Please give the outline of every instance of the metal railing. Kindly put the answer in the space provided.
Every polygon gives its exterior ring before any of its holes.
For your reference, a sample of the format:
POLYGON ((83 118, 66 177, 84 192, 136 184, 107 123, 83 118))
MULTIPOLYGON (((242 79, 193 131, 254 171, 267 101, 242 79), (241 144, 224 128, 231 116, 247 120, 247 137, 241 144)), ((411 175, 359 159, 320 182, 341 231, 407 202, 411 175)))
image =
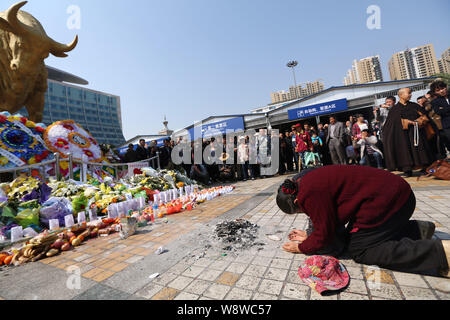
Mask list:
MULTIPOLYGON (((89 166, 94 167, 108 167, 113 168, 129 166, 135 164, 147 162, 149 166, 151 166, 151 162, 156 159, 157 163, 157 168, 161 170, 160 159, 160 152, 158 151, 156 156, 148 159, 130 163, 113 163, 91 162, 81 160, 73 159, 72 154, 68 154, 68 158, 62 158, 58 152, 54 154, 55 159, 31 165, 24 166, 5 169, 0 169, 0 173, 13 173, 13 179, 17 178, 17 172, 21 172, 28 171, 28 175, 31 176, 33 169, 39 170, 44 181, 47 179, 47 173, 45 167, 54 164, 55 171, 54 169, 56 180, 60 181, 62 178, 60 167, 60 162, 68 162, 69 175, 69 179, 74 179, 74 164, 80 164, 80 181, 85 182, 86 173, 89 172, 89 166)), ((118 170, 114 170, 115 174, 115 179, 118 179, 118 170)))

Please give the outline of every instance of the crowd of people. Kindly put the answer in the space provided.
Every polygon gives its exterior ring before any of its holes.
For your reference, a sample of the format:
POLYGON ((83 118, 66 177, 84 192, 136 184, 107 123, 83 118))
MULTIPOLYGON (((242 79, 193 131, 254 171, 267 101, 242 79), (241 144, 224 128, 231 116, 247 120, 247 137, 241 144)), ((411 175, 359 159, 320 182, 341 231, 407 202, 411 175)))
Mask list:
POLYGON ((424 96, 418 98, 416 102, 410 101, 412 94, 409 88, 399 89, 398 98, 393 96, 387 97, 383 105, 374 107, 370 121, 361 114, 351 115, 346 122, 340 122, 335 115, 329 116, 329 122, 314 126, 307 122, 293 125, 290 129, 276 136, 274 130, 260 129, 252 139, 248 136, 223 137, 223 149, 219 150, 213 139, 201 139, 191 142, 191 164, 183 163, 180 167, 173 164, 171 154, 176 145, 183 142, 182 137, 175 141, 170 138, 165 139, 163 146, 158 147, 156 139, 146 148, 146 142, 142 139, 136 149, 131 143, 122 160, 126 162, 134 162, 154 158, 150 161, 151 167, 158 168, 158 161, 156 157, 159 152, 159 166, 165 169, 182 168, 192 178, 205 184, 262 178, 276 174, 299 172, 307 168, 330 165, 355 165, 370 166, 391 171, 403 171, 406 176, 412 176, 414 170, 421 170, 424 174, 426 168, 436 160, 446 158, 450 147, 450 105, 446 82, 436 81, 431 84, 430 91, 424 96), (266 154, 270 157, 276 155, 271 148, 271 139, 279 139, 279 168, 275 173, 267 168, 271 165, 264 163, 257 157, 256 163, 250 159, 250 154, 255 151, 259 155, 266 154), (195 153, 207 156, 201 158, 201 163, 195 163, 195 153), (232 154, 226 153, 232 150, 232 154))
POLYGON ((369 121, 361 114, 349 117, 345 124, 336 120, 336 116, 331 116, 327 124, 319 123, 316 128, 307 123, 294 125, 291 131, 280 134, 282 148, 280 154, 280 173, 293 170, 299 171, 309 165, 306 156, 310 153, 317 154, 322 165, 350 164, 371 166, 392 171, 403 171, 405 175, 409 177, 413 175, 413 170, 420 170, 424 174, 427 167, 437 160, 444 159, 450 151, 450 109, 449 96, 446 83, 442 81, 436 81, 431 84, 429 92, 424 96, 419 97, 416 102, 411 101, 412 93, 410 88, 401 88, 398 93, 398 99, 393 96, 387 97, 384 104, 373 108, 373 118, 369 121))

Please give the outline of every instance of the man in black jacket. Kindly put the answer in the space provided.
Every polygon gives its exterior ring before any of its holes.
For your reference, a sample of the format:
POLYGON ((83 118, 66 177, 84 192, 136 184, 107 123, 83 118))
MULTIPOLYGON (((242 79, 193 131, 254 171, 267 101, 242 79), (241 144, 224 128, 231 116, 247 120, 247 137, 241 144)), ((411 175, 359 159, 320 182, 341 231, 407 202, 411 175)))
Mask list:
POLYGON ((132 163, 137 161, 137 154, 135 150, 134 151, 134 146, 133 144, 129 144, 128 149, 124 157, 124 162, 127 163, 132 163))
POLYGON ((430 91, 435 94, 436 98, 432 102, 432 107, 435 113, 439 115, 441 119, 443 130, 442 129, 441 139, 443 139, 446 147, 450 153, 450 96, 447 91, 447 86, 445 82, 441 81, 436 81, 431 84, 430 91))
POLYGON ((148 150, 146 148, 146 144, 144 139, 139 140, 139 144, 136 149, 137 159, 138 161, 145 160, 149 158, 148 154, 148 150))
MULTIPOLYGON (((164 142, 164 146, 163 146, 159 149, 160 153, 160 164, 163 169, 169 169, 169 166, 171 162, 171 155, 172 149, 170 145, 170 141, 169 139, 165 139, 164 142)), ((170 168, 172 167, 171 165, 170 168)))

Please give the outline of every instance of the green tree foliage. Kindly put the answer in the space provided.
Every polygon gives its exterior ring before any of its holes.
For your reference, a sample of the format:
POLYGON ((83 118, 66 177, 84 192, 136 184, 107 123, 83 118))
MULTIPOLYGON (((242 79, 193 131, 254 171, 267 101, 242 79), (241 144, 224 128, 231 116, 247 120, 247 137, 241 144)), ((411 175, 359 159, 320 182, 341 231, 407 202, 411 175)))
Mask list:
POLYGON ((437 79, 435 80, 440 80, 444 81, 447 85, 448 86, 450 86, 450 74, 446 73, 438 73, 440 74, 436 74, 437 79))

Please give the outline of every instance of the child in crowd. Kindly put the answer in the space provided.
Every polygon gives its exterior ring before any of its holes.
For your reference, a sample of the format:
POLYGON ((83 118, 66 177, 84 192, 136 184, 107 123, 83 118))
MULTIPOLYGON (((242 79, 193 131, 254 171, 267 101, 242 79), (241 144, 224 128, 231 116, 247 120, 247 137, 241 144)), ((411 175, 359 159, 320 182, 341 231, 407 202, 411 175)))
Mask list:
POLYGON ((323 142, 321 138, 314 132, 312 135, 312 136, 313 152, 316 153, 320 153, 320 151, 323 146, 323 142))

